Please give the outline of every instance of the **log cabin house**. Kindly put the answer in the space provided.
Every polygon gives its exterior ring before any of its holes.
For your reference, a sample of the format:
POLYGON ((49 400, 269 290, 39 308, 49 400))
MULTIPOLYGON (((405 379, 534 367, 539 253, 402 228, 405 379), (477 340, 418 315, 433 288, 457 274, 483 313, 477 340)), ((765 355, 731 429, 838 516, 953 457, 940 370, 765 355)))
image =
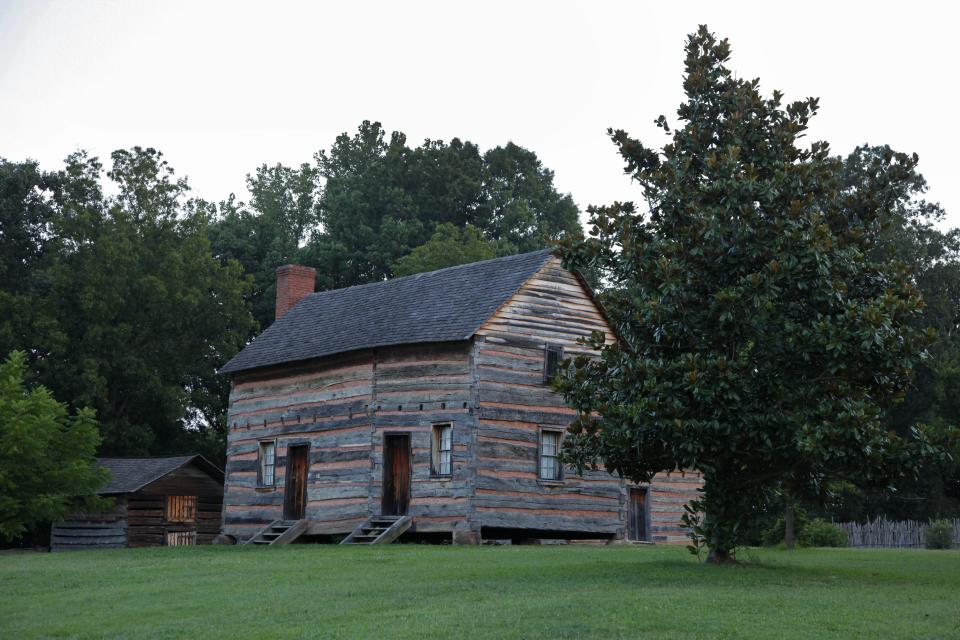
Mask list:
POLYGON ((563 358, 592 353, 577 340, 601 330, 609 343, 617 338, 583 277, 568 270, 548 251, 538 251, 343 289, 314 293, 315 271, 293 264, 278 269, 276 322, 220 370, 231 377, 223 530, 238 540, 262 544, 289 542, 299 536, 329 541, 347 535, 345 542, 387 542, 399 537, 476 543, 484 539, 623 539, 671 542, 683 541, 679 516, 702 482, 696 472, 660 474, 650 486, 636 486, 600 470, 579 475, 557 462, 561 441, 574 412, 550 386, 551 377, 563 358))
POLYGON ((220 532, 224 472, 198 454, 175 457, 147 458, 99 458, 96 463, 110 471, 111 479, 98 495, 114 499, 112 508, 104 512, 72 514, 60 522, 54 523, 51 530, 51 551, 154 546, 179 546, 210 543, 220 532))

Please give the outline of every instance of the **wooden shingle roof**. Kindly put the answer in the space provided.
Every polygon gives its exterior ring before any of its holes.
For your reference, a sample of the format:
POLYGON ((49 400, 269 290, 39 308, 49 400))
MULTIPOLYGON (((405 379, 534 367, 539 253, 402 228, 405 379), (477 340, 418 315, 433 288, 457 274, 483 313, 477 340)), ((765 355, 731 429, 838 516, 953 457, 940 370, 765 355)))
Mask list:
POLYGON ((222 481, 224 472, 200 455, 199 454, 170 457, 118 458, 96 458, 97 465, 110 471, 111 477, 107 485, 98 492, 102 495, 112 494, 131 493, 136 491, 171 472, 195 461, 214 477, 222 481))
POLYGON ((220 373, 230 373, 315 358, 362 349, 401 344, 466 340, 545 264, 551 254, 550 249, 493 259, 385 281, 308 295, 220 369, 220 373))

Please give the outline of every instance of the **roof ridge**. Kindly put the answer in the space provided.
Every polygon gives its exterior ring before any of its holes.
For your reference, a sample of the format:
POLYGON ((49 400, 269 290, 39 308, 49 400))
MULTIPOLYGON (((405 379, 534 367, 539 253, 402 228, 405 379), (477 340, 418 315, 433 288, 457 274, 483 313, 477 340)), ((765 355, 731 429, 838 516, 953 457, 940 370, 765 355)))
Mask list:
POLYGON ((339 288, 313 292, 303 298, 319 296, 336 292, 340 292, 404 281, 423 277, 429 275, 471 267, 488 264, 500 261, 504 261, 532 256, 539 253, 548 254, 552 254, 553 250, 548 248, 534 251, 504 256, 445 267, 439 269, 402 276, 389 278, 373 282, 358 284, 339 288))

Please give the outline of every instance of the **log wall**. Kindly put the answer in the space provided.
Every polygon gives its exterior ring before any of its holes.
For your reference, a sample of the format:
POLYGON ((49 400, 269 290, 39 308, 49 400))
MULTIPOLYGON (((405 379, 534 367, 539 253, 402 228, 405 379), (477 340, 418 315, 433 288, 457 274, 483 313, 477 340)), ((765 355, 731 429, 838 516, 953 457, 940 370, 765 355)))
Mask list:
POLYGON ((83 550, 109 548, 121 548, 127 546, 127 517, 126 500, 124 496, 117 496, 113 508, 104 512, 71 514, 61 522, 53 523, 51 531, 51 551, 83 550))
POLYGON ((419 532, 448 531, 461 527, 470 515, 474 471, 471 458, 476 432, 470 353, 471 345, 467 342, 412 345, 378 350, 375 355, 374 406, 371 431, 373 452, 370 480, 371 484, 369 512, 379 512, 383 480, 383 435, 393 432, 411 434, 411 500, 408 514, 414 517, 414 530, 419 532), (447 477, 431 477, 431 446, 433 425, 445 423, 452 424, 451 474, 447 477))
POLYGON ((282 517, 287 445, 310 444, 310 466, 307 479, 307 516, 335 530, 348 530, 368 514, 370 501, 371 419, 374 362, 372 350, 325 359, 298 366, 274 368, 237 375, 231 391, 228 424, 227 464, 225 469, 224 532, 240 539, 247 539, 266 524, 282 517), (257 487, 258 442, 266 439, 276 440, 275 484, 271 487, 257 487))
POLYGON ((543 379, 546 345, 563 347, 565 357, 597 354, 576 342, 596 330, 604 333, 609 344, 616 340, 610 327, 577 278, 553 258, 480 328, 473 342, 479 400, 477 462, 478 473, 475 504, 477 524, 487 528, 547 530, 622 536, 625 523, 625 489, 622 481, 601 470, 578 475, 566 468, 562 482, 539 479, 538 467, 541 428, 564 431, 575 414, 543 379))
POLYGON ((237 378, 231 394, 224 516, 224 532, 244 540, 269 522, 282 518, 287 446, 294 444, 310 444, 306 518, 311 520, 310 534, 348 533, 366 517, 379 513, 382 495, 384 434, 409 432, 411 439, 412 484, 410 510, 417 531, 450 531, 468 516, 470 476, 469 459, 475 428, 469 342, 390 347, 316 361, 299 367, 275 369, 237 378), (447 478, 432 478, 430 468, 432 428, 437 423, 452 424, 452 475, 447 478), (258 442, 276 439, 276 479, 274 487, 257 487, 258 442))
POLYGON ((684 506, 696 497, 703 484, 702 475, 696 471, 674 471, 655 475, 649 486, 648 504, 650 528, 650 541, 679 544, 687 544, 689 541, 686 530, 681 527, 681 518, 684 512, 684 506))

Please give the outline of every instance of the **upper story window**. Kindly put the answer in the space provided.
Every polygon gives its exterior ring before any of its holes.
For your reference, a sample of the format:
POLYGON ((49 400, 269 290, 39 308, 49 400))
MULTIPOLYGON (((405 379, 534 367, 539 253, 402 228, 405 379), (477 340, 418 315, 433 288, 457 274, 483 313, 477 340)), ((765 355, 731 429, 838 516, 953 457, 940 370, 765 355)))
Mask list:
POLYGON ((447 476, 451 475, 452 428, 452 424, 438 424, 433 426, 432 436, 431 459, 431 471, 434 476, 447 476))
POLYGON ((540 440, 539 471, 539 478, 543 480, 559 481, 563 479, 563 467, 559 460, 560 447, 562 436, 561 431, 551 430, 542 430, 540 440))
POLYGON ((552 383, 558 372, 560 364, 563 359, 563 346, 548 345, 545 347, 544 370, 544 374, 543 378, 545 383, 552 383))
POLYGON ((275 482, 275 461, 276 445, 275 441, 261 441, 259 444, 258 461, 258 486, 274 486, 275 482))

